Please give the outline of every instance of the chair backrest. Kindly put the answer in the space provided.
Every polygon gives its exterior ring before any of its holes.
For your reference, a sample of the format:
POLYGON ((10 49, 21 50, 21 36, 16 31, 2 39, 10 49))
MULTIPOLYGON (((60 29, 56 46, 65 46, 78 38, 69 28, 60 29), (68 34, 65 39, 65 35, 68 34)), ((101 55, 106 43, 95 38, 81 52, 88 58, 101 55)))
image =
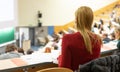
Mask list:
POLYGON ((48 68, 37 71, 38 72, 74 72, 72 70, 68 68, 59 67, 56 67, 52 68, 48 68))
POLYGON ((75 72, 120 72, 120 66, 119 68, 120 59, 120 55, 108 55, 110 56, 101 57, 93 60, 89 62, 82 65, 79 65, 79 69, 75 72))

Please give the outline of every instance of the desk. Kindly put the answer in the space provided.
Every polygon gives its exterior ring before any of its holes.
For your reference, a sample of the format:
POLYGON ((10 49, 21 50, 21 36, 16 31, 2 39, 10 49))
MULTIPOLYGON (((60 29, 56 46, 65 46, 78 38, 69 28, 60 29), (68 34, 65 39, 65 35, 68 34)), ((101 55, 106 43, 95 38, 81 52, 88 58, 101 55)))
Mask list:
MULTIPOLYGON (((14 72, 14 70, 21 69, 29 68, 27 69, 29 69, 33 67, 39 67, 39 69, 41 69, 51 67, 58 67, 56 66, 58 65, 53 63, 53 58, 56 58, 58 56, 55 56, 59 54, 53 54, 57 52, 55 51, 52 53, 42 53, 38 51, 34 53, 30 55, 26 55, 22 56, 19 58, 15 58, 3 60, 0 60, 0 72, 14 72)), ((34 72, 33 70, 32 72, 34 72)))
MULTIPOLYGON (((44 67, 44 68, 48 67, 49 64, 51 68, 51 64, 54 64, 54 62, 57 58, 59 54, 60 50, 52 50, 52 52, 50 53, 43 53, 43 51, 37 51, 30 55, 26 55, 22 56, 19 58, 8 59, 4 60, 0 60, 0 72, 13 72, 13 70, 22 69, 34 67, 38 66, 36 67, 44 67)), ((109 45, 105 44, 101 49, 101 54, 102 54, 113 51, 114 50, 116 50, 116 45, 112 45, 112 44, 109 45)), ((58 66, 56 65, 52 65, 52 67, 58 66)))
MULTIPOLYGON (((26 69, 29 68, 29 69, 33 67, 41 67, 41 70, 42 68, 51 67, 53 66, 54 67, 55 65, 52 62, 42 62, 42 63, 31 64, 32 65, 26 63, 26 61, 24 61, 21 58, 17 58, 17 59, 16 58, 13 58, 13 59, 6 59, 6 60, 2 60, 0 61, 0 72, 14 72, 14 71, 17 72, 17 71, 14 70, 25 69, 26 68, 26 69), (13 61, 13 60, 17 60, 17 61, 13 61)), ((57 65, 56 65, 57 66, 57 65)), ((40 69, 40 68, 39 69, 40 69)), ((34 72, 34 71, 33 72, 34 72)))
POLYGON ((101 55, 102 57, 107 55, 111 55, 113 52, 117 50, 117 42, 109 42, 111 43, 103 44, 103 45, 101 49, 101 55))
POLYGON ((0 60, 0 71, 3 72, 9 72, 9 71, 19 67, 26 66, 28 64, 26 62, 19 58, 14 58, 12 59, 0 60))

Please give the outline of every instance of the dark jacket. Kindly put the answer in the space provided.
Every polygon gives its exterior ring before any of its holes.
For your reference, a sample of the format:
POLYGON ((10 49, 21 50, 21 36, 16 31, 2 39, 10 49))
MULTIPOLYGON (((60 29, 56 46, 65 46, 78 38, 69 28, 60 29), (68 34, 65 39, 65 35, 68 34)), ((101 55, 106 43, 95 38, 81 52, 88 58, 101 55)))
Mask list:
POLYGON ((120 51, 120 39, 117 44, 117 47, 120 51))
POLYGON ((112 53, 115 55, 116 54, 120 54, 120 39, 117 44, 117 50, 116 50, 112 53))
POLYGON ((107 43, 111 41, 111 39, 109 38, 105 38, 103 39, 104 43, 107 43))
POLYGON ((109 55, 111 56, 102 57, 91 61, 83 65, 80 65, 78 70, 75 72, 120 72, 120 55, 109 55))

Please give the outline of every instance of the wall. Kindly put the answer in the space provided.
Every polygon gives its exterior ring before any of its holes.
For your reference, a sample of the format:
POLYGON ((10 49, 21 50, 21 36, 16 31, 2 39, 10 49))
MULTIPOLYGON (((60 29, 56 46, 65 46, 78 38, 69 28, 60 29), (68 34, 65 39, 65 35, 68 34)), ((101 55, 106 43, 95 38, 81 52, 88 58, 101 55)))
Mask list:
MULTIPOLYGON (((30 40, 31 42, 31 46, 35 46, 39 45, 38 37, 39 38, 40 37, 44 37, 48 35, 48 26, 36 27, 37 26, 33 27, 25 26, 19 26, 21 27, 16 27, 16 32, 17 30, 16 34, 17 33, 16 37, 17 36, 20 38, 16 39, 18 41, 16 41, 18 46, 21 47, 22 47, 22 44, 23 40, 30 40)), ((52 30, 51 32, 53 32, 52 30)), ((52 27, 52 29, 53 29, 53 28, 52 27)))
POLYGON ((17 11, 18 7, 17 8, 18 4, 17 6, 17 0, 0 0, 0 29, 3 29, 8 27, 8 28, 17 26, 18 22, 17 24, 17 13, 18 9, 17 11))
POLYGON ((56 26, 63 25, 70 22, 74 20, 74 13, 76 9, 80 6, 85 5, 90 6, 93 10, 94 11, 95 11, 99 9, 116 1, 118 0, 83 0, 85 1, 81 0, 18 0, 18 8, 19 6, 18 10, 19 8, 18 13, 19 11, 18 15, 19 19, 18 20, 19 26, 37 26, 37 14, 39 10, 43 15, 41 19, 42 25, 45 26, 54 26, 52 25, 56 26))

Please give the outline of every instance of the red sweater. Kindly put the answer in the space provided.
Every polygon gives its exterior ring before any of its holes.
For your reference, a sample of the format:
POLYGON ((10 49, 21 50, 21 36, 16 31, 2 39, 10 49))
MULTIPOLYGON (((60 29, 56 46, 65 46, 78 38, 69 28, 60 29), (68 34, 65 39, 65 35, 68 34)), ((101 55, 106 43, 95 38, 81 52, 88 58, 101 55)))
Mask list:
POLYGON ((86 49, 83 38, 79 32, 72 34, 68 34, 63 37, 62 42, 62 50, 61 54, 58 58, 58 63, 60 64, 57 64, 61 67, 64 67, 72 69, 73 71, 78 69, 79 64, 83 64, 92 60, 99 57, 100 55, 100 51, 101 45, 100 41, 98 41, 95 39, 97 35, 95 34, 93 35, 94 39, 93 41, 92 39, 92 50, 93 54, 91 55, 86 49))

